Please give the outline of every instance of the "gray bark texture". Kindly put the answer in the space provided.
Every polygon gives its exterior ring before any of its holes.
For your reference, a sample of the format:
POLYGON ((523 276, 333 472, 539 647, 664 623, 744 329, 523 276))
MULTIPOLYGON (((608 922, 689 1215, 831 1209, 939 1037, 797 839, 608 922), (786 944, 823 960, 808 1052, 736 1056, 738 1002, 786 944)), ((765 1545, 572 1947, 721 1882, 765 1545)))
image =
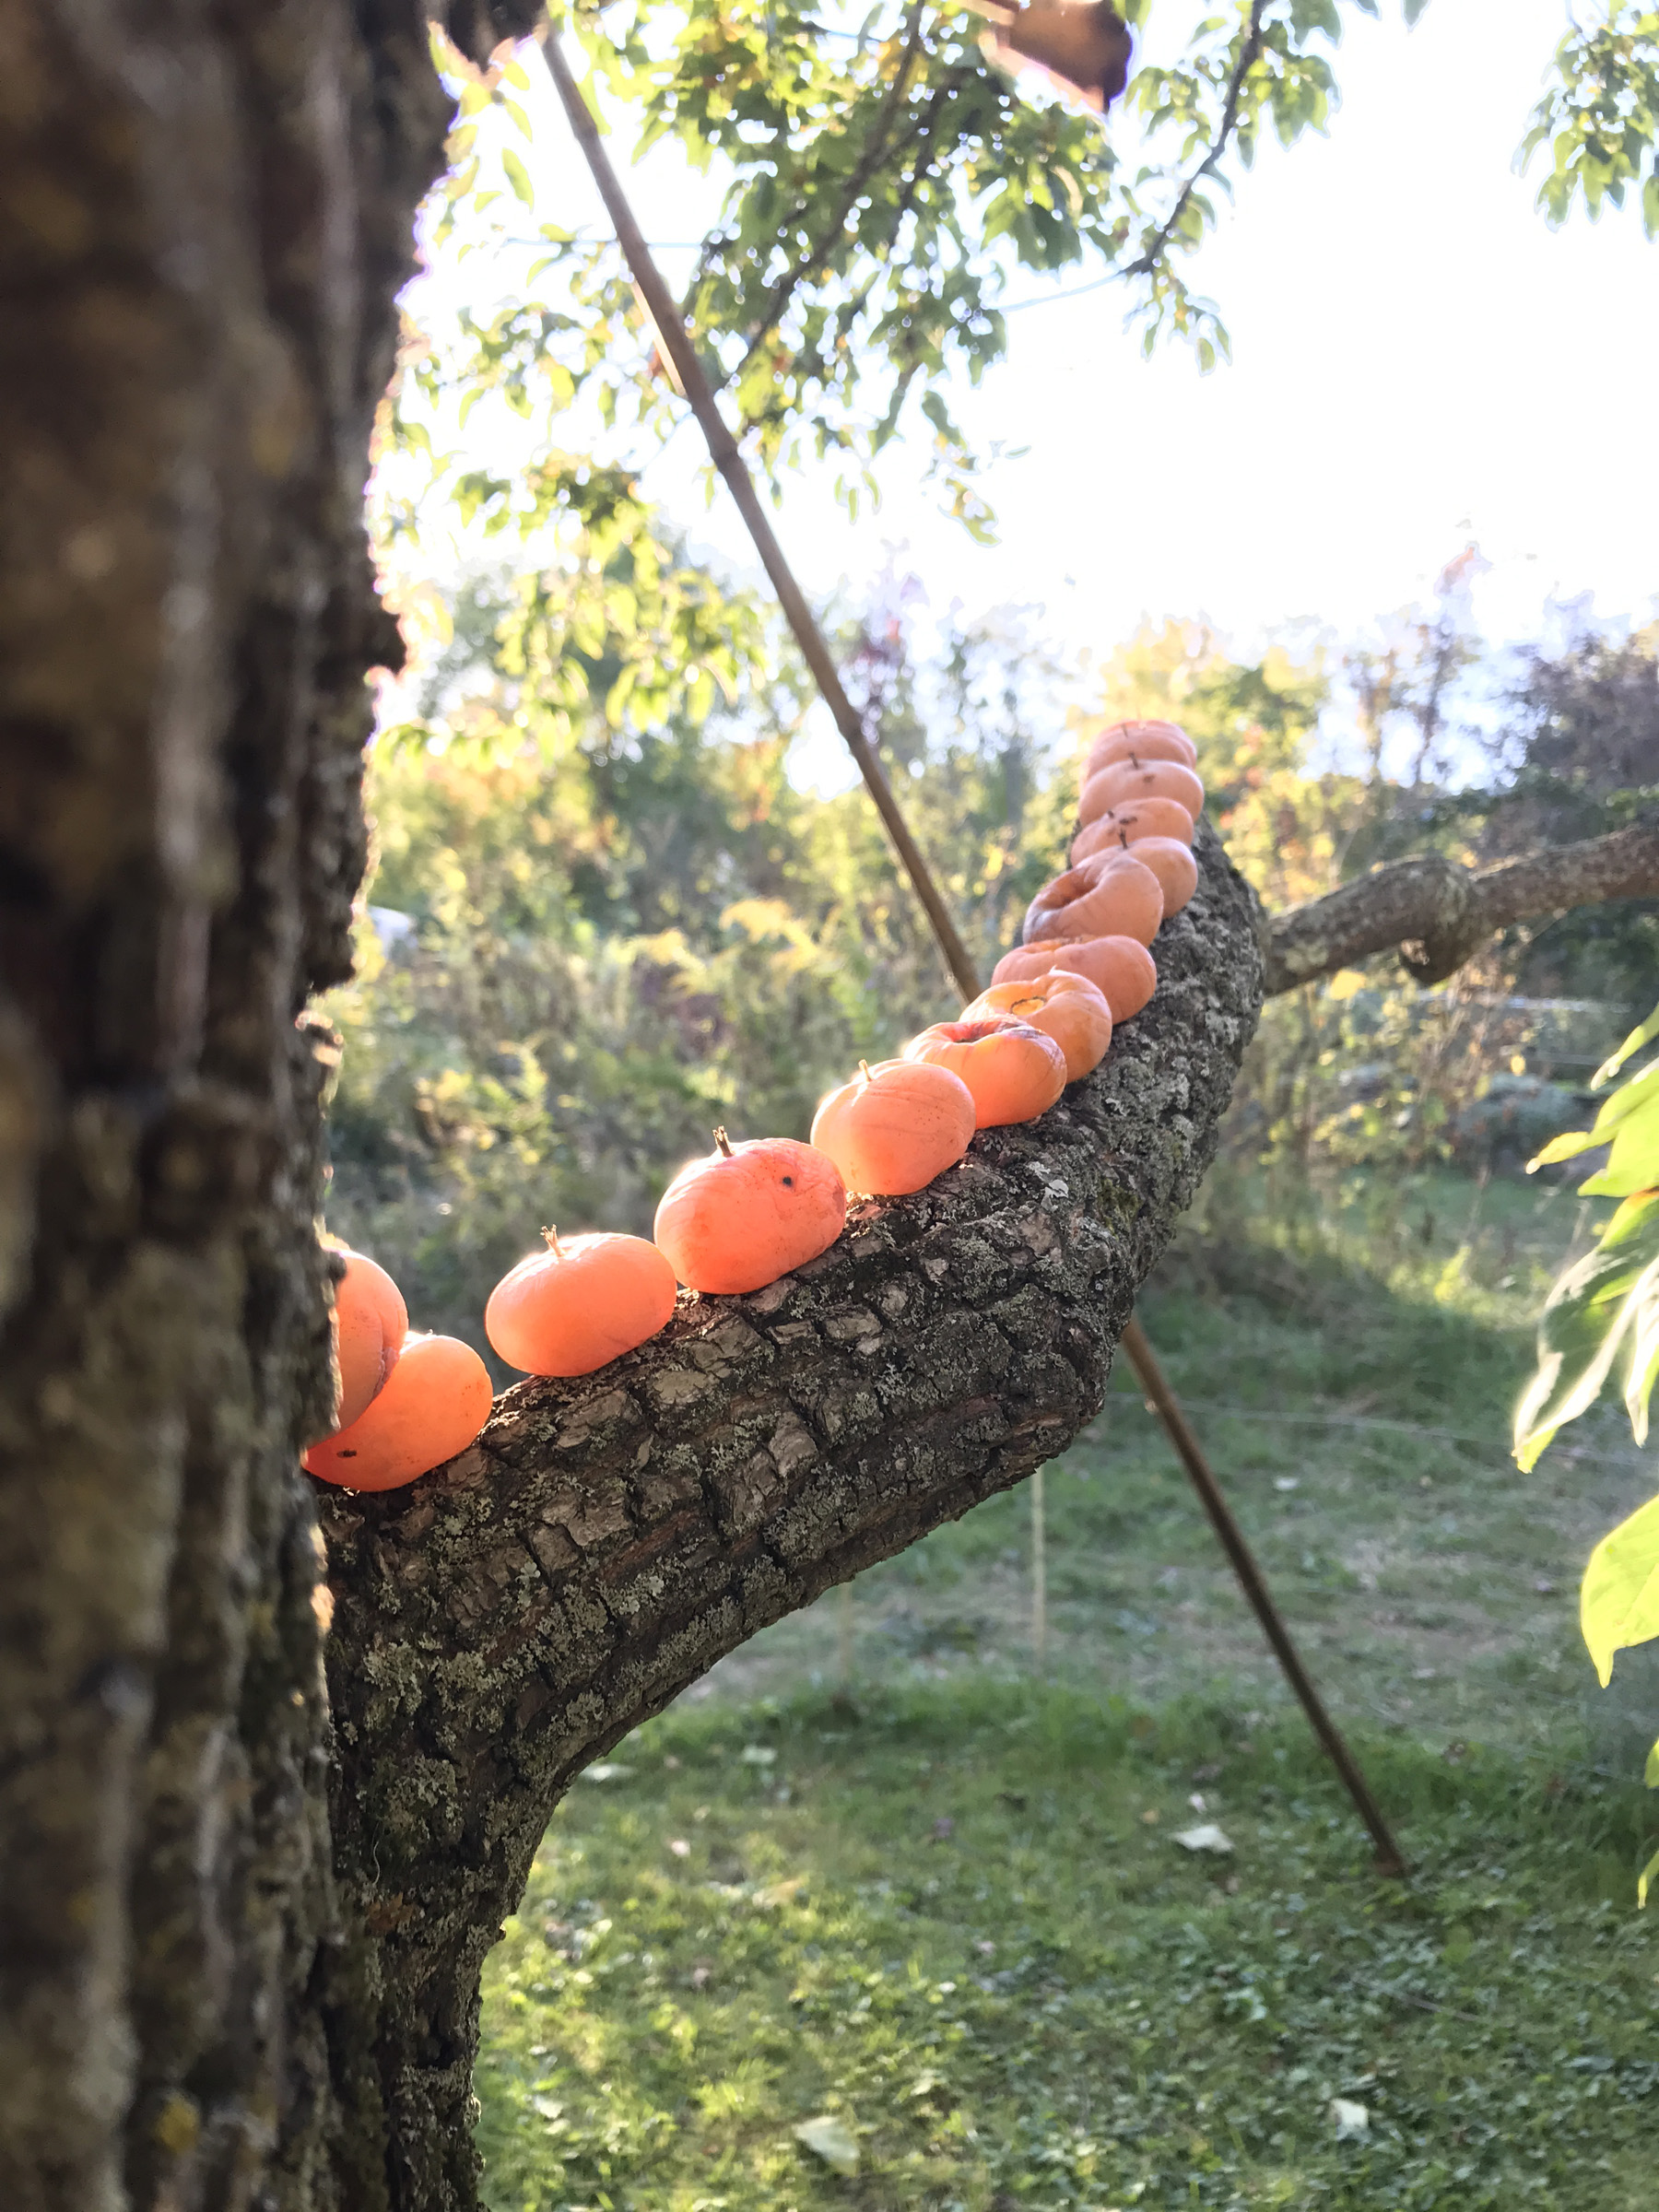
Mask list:
POLYGON ((1437 853, 1392 863, 1265 923, 1265 992, 1271 996, 1386 951, 1396 950, 1407 973, 1421 984, 1447 980, 1499 933, 1518 923, 1549 917, 1582 907, 1659 896, 1659 822, 1648 819, 1605 836, 1548 848, 1474 870, 1437 853))
POLYGON ((322 1065, 300 1017, 310 991, 348 971, 347 919, 365 854, 359 792, 368 666, 397 653, 372 593, 359 513, 371 415, 389 376, 414 204, 440 161, 445 112, 414 0, 291 0, 212 10, 189 0, 6 0, 0 17, 0 2201, 8 2212, 341 2203, 327 2156, 334 2105, 317 1988, 339 1916, 328 1850, 317 1528, 294 1448, 329 1404, 326 1284, 316 1239, 322 1065))

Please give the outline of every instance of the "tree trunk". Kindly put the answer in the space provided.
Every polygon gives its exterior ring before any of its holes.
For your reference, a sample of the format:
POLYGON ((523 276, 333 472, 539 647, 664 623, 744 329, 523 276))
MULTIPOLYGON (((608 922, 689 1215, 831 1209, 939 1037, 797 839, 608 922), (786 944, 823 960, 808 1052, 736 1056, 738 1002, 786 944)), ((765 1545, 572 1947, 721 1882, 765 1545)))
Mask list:
POLYGON ((365 853, 359 789, 369 665, 396 652, 372 593, 359 513, 371 415, 388 378, 413 206, 440 159, 444 114, 419 7, 389 0, 295 0, 217 9, 170 0, 9 0, 0 83, 0 2201, 12 2212, 342 2203, 327 2165, 334 2101, 314 1989, 337 1917, 327 1839, 316 1525, 295 1443, 325 1420, 330 1392, 324 1269, 312 1228, 320 1190, 319 1045, 296 1021, 310 991, 348 972, 347 917, 365 853))

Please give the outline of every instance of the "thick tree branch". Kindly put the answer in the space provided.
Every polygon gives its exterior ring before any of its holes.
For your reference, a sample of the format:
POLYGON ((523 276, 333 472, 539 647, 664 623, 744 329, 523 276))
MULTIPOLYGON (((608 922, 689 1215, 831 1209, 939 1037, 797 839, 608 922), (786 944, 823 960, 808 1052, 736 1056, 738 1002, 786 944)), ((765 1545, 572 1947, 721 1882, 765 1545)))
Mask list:
MULTIPOLYGON (((1206 828, 1199 893, 1157 940, 1160 984, 1150 1006, 1119 1033, 1105 1064, 1038 1124, 981 1134, 966 1160, 915 1199, 857 1208, 846 1235, 818 1262, 751 1298, 687 1300, 664 1337, 583 1382, 529 1382, 504 1394, 477 1447, 398 1494, 322 1498, 335 1601, 329 1681, 341 1763, 335 1806, 336 1867, 358 1905, 359 1962, 341 1981, 382 1994, 363 2018, 394 2141, 429 2162, 408 2203, 463 2206, 474 2202, 466 2112, 482 1958, 518 1897, 553 1805, 580 1769, 759 1629, 1002 1488, 1063 1450, 1100 1404, 1114 1345, 1140 1287, 1204 1171, 1259 1004, 1261 978, 1254 902, 1206 828)), ((337 2021, 338 2047, 369 2063, 348 2005, 337 2021)))
POLYGON ((1389 864, 1328 895, 1270 919, 1265 948, 1266 995, 1274 995, 1396 947, 1412 978, 1426 984, 1444 981, 1497 933, 1518 922, 1548 917, 1583 906, 1659 896, 1659 823, 1652 823, 1473 870, 1436 854, 1389 864))

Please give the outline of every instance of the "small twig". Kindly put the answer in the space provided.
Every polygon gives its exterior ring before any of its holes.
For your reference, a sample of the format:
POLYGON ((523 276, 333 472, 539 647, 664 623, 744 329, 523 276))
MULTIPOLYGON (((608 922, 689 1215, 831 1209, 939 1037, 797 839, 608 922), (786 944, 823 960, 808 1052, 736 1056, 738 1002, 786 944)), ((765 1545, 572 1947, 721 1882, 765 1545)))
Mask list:
MULTIPOLYGON (((844 232, 847 219, 862 193, 887 157, 893 117, 906 93, 921 45, 924 13, 919 6, 912 8, 904 49, 873 130, 872 140, 850 177, 832 218, 805 259, 794 265, 774 286, 753 327, 755 334, 738 366, 715 386, 717 392, 742 375, 801 285, 817 273, 844 232)), ((805 203, 797 212, 797 219, 808 211, 805 203)))
POLYGON ((1262 47, 1262 21, 1267 0, 1253 0, 1246 36, 1230 76, 1221 121, 1206 159, 1186 181, 1173 208, 1148 248, 1122 273, 1127 277, 1152 274, 1162 258, 1196 189, 1205 177, 1215 172, 1237 124, 1244 81, 1262 47))

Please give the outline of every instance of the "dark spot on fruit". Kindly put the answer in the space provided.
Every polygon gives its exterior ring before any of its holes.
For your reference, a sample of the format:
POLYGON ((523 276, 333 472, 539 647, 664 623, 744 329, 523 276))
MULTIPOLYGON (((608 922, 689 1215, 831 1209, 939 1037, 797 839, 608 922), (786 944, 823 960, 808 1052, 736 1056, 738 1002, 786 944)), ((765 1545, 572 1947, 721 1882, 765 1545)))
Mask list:
POLYGON ((782 1184, 786 1187, 794 1187, 794 1180, 793 1176, 785 1174, 782 1179, 782 1184))
POLYGON ((354 1447, 338 1451, 336 1456, 343 1458, 347 1458, 359 1456, 354 1447))

